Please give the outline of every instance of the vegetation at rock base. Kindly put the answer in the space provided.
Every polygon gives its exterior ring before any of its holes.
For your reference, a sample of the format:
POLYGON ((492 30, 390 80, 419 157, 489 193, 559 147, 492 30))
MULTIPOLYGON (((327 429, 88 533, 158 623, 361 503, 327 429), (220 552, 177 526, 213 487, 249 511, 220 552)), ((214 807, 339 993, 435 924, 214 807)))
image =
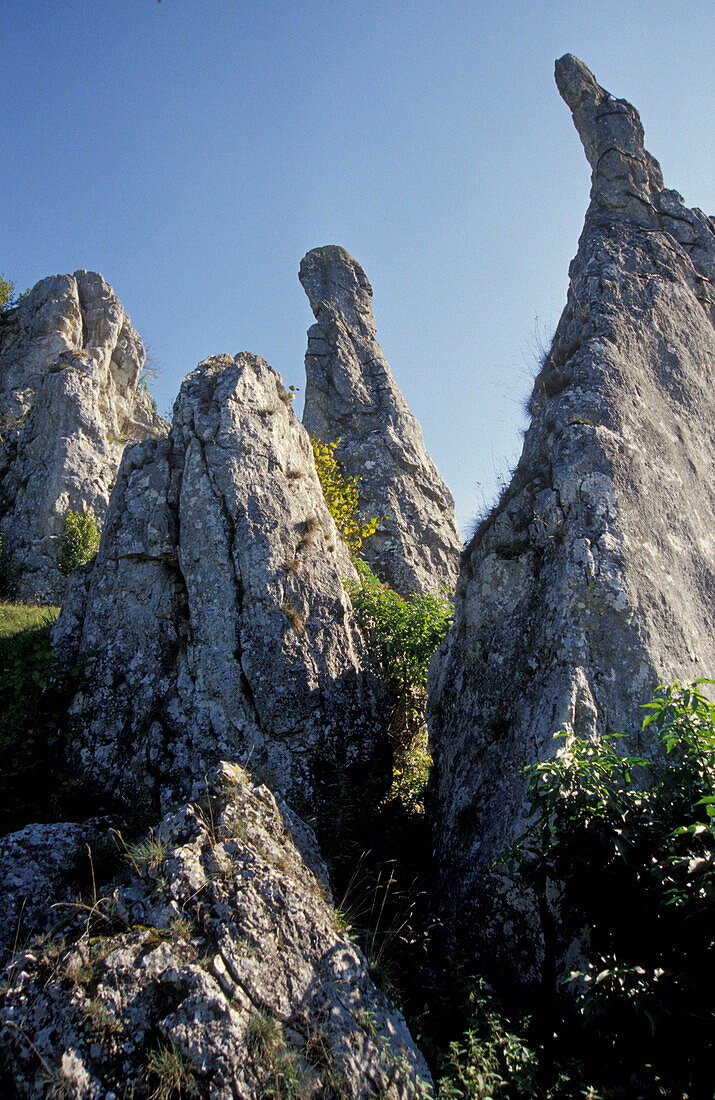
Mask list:
POLYGON ((0 834, 20 827, 31 821, 59 820, 74 808, 73 801, 77 791, 75 779, 66 764, 66 737, 60 728, 69 702, 79 686, 82 674, 82 667, 66 667, 52 655, 49 631, 60 609, 52 607, 42 608, 3 603, 0 607, 0 808, 0 834))
POLYGON ((376 783, 360 791, 338 780, 317 823, 345 925, 364 949, 375 978, 397 1002, 435 1073, 437 1100, 548 1100, 712 1097, 715 1080, 715 1013, 712 996, 715 962, 715 706, 703 692, 710 680, 659 688, 647 709, 644 728, 657 751, 652 759, 627 753, 622 739, 609 735, 596 742, 558 736, 556 756, 529 769, 533 825, 505 857, 552 909, 547 951, 554 962, 529 1016, 507 1009, 447 940, 429 905, 431 837, 420 808, 376 783), (575 936, 584 944, 584 966, 560 972, 555 962, 575 936))
POLYGON ((453 617, 453 607, 449 602, 433 594, 403 597, 379 580, 366 562, 359 559, 354 563, 360 580, 346 582, 357 618, 366 637, 369 648, 382 674, 389 691, 392 709, 390 731, 394 743, 403 744, 411 742, 423 729, 429 664, 433 653, 448 631, 453 617))
POLYGON ((93 511, 85 507, 81 513, 68 508, 64 516, 64 529, 61 537, 58 563, 60 570, 64 575, 68 575, 77 568, 86 564, 94 558, 98 552, 100 540, 100 529, 93 511))
POLYGON ((354 557, 359 552, 362 542, 377 531, 378 518, 365 519, 359 515, 358 479, 344 474, 334 453, 340 440, 333 443, 325 443, 312 436, 311 441, 316 468, 327 507, 350 552, 354 557))

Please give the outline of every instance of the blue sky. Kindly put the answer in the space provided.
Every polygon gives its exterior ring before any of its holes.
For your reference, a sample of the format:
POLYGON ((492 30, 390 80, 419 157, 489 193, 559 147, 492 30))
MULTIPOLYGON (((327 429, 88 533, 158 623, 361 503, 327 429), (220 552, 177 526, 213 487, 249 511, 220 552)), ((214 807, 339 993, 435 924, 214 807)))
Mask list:
POLYGON ((667 185, 680 190, 688 204, 715 214, 712 6, 704 0, 599 0, 546 3, 467 0, 284 0, 0 0, 0 57, 4 82, 0 118, 0 270, 23 288, 45 276, 82 267, 100 271, 116 290, 160 373, 153 385, 160 411, 168 412, 184 375, 209 354, 249 350, 261 355, 302 391, 306 330, 313 318, 297 278, 299 260, 313 246, 340 243, 363 264, 373 285, 378 334, 404 396, 422 424, 427 446, 454 494, 464 533, 516 461, 539 342, 549 342, 565 300, 568 272, 588 204, 589 172, 576 132, 553 83, 553 61, 567 51, 581 57, 608 90, 635 103, 642 115, 648 148, 661 161, 667 185))

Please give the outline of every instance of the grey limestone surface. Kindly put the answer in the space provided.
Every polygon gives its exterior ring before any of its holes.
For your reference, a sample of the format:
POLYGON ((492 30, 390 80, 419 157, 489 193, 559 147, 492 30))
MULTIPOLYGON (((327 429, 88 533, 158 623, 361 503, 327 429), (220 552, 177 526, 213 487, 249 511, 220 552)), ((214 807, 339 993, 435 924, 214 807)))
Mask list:
POLYGON ((91 508, 101 524, 106 513, 111 490, 126 443, 156 437, 168 431, 168 426, 155 412, 149 395, 139 383, 146 356, 143 344, 111 287, 96 273, 80 270, 71 275, 51 276, 36 284, 14 309, 0 313, 0 533, 4 557, 11 559, 16 596, 26 600, 59 602, 67 582, 56 565, 66 509, 91 508))
POLYGON ((420 425, 407 406, 376 337, 376 326, 371 302, 373 291, 362 267, 341 247, 327 246, 310 251, 301 262, 299 276, 317 321, 308 332, 305 403, 303 422, 309 433, 324 442, 337 443, 336 455, 346 475, 357 478, 361 514, 379 520, 376 533, 364 541, 361 552, 380 578, 402 594, 435 592, 453 594, 463 544, 456 525, 453 498, 426 451, 420 425))
POLYGON ((715 222, 664 187, 658 164, 643 147, 643 131, 636 109, 602 89, 582 62, 568 54, 555 65, 558 88, 569 106, 593 170, 592 198, 576 256, 570 267, 568 300, 530 398, 532 420, 513 480, 467 547, 457 589, 454 627, 432 663, 429 722, 436 767, 435 831, 442 899, 453 926, 471 944, 482 964, 527 982, 539 980, 544 959, 544 932, 535 904, 516 877, 493 862, 526 827, 525 768, 555 753, 557 730, 590 739, 608 732, 632 734, 631 746, 647 754, 653 747, 639 736, 644 704, 657 684, 715 674, 715 222))
POLYGON ((77 767, 94 789, 123 807, 160 813, 187 796, 220 759, 240 761, 263 775, 275 790, 309 799, 322 763, 347 768, 368 764, 384 747, 384 688, 372 670, 342 580, 353 575, 353 565, 325 505, 306 432, 297 419, 279 376, 260 357, 245 354, 209 358, 185 379, 176 402, 170 435, 126 449, 95 563, 74 575, 53 635, 58 652, 88 654, 90 659, 86 681, 70 708, 77 767))

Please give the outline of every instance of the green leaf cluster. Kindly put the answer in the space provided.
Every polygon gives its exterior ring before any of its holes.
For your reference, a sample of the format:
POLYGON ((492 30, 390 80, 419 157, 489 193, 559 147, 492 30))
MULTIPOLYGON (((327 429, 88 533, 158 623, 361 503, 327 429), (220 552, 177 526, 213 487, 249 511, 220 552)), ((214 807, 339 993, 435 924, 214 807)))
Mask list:
POLYGON ((427 675, 432 655, 448 631, 453 617, 453 606, 446 600, 432 594, 403 597, 378 579, 368 564, 358 559, 355 564, 359 579, 346 583, 359 624, 366 636, 369 648, 382 674, 389 691, 392 704, 391 733, 397 744, 404 744, 412 740, 423 727, 426 697, 427 675))
POLYGON ((364 540, 376 532, 378 522, 378 518, 366 519, 361 516, 359 510, 358 479, 344 474, 334 454, 340 439, 333 443, 325 443, 312 436, 311 441, 316 468, 327 507, 352 556, 357 555, 364 540))
POLYGON ((585 943, 586 964, 559 977, 575 996, 583 1054, 592 1066, 609 1067, 612 1075, 601 1073, 604 1095, 620 1095, 617 1082, 632 1078, 635 1096, 712 1096, 715 1089, 715 800, 715 704, 703 693, 714 681, 702 679, 689 686, 660 686, 649 704, 644 725, 658 750, 652 760, 627 753, 615 734, 593 742, 560 734, 557 755, 527 770, 534 823, 511 854, 539 898, 542 912, 550 907, 555 920, 545 930, 547 951, 555 958, 574 934, 585 943))
POLYGON ((85 507, 81 513, 68 508, 64 518, 64 529, 61 537, 58 563, 60 570, 64 575, 68 575, 75 569, 90 562, 98 552, 100 540, 100 529, 92 510, 85 507))
POLYGON ((15 294, 15 285, 14 281, 7 279, 4 275, 0 274, 0 311, 9 308, 14 304, 15 294))

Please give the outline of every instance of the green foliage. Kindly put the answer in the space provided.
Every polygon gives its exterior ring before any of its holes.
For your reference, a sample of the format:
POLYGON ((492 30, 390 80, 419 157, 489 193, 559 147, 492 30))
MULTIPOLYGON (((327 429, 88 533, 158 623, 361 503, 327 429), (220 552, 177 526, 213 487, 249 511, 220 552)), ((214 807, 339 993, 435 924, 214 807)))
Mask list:
MULTIPOLYGON (((517 856, 521 871, 544 903, 559 882, 558 919, 551 934, 563 943, 580 932, 586 943, 587 965, 560 977, 576 996, 575 1042, 581 1045, 585 1063, 598 1070, 605 1095, 618 1095, 619 1082, 631 1079, 641 1094, 649 1097, 712 1096, 715 1083, 715 872, 715 705, 700 690, 714 681, 698 680, 690 688, 676 684, 656 690, 644 725, 662 751, 652 762, 624 753, 616 736, 604 736, 598 743, 559 735, 564 743, 555 757, 530 769, 530 790, 535 823, 518 845, 517 856)), ((560 944, 546 944, 556 956, 560 944)))
POLYGON ((85 507, 81 513, 68 508, 64 518, 64 529, 61 539, 59 555, 59 568, 64 575, 68 575, 75 569, 88 563, 98 552, 100 540, 100 529, 92 510, 85 507))
POLYGON ((14 281, 8 279, 0 273, 0 311, 11 308, 15 300, 15 285, 14 281))
POLYGON ((433 595, 415 595, 404 598, 379 580, 365 561, 356 560, 359 581, 347 584, 357 618, 366 636, 369 648, 381 671, 390 693, 392 709, 391 733, 396 744, 407 745, 423 727, 427 677, 431 656, 450 628, 454 610, 447 601, 433 595))
POLYGON ((359 512, 358 489, 358 478, 348 477, 343 473, 335 456, 335 451, 339 440, 334 443, 324 443, 312 436, 311 440, 316 468, 327 507, 337 527, 353 556, 357 555, 363 541, 376 532, 378 519, 364 519, 359 512))
POLYGON ((65 762, 67 742, 61 725, 69 702, 78 688, 82 674, 81 667, 65 667, 53 657, 50 642, 51 626, 57 615, 57 608, 26 608, 19 605, 0 605, 0 833, 21 827, 29 821, 60 820, 74 809, 78 786, 65 762))
POLYGON ((437 1100, 490 1100, 495 1096, 536 1096, 537 1057, 521 1037, 511 1031, 486 990, 483 982, 477 981, 469 997, 469 1023, 462 1040, 450 1042, 446 1070, 439 1082, 437 1100))

